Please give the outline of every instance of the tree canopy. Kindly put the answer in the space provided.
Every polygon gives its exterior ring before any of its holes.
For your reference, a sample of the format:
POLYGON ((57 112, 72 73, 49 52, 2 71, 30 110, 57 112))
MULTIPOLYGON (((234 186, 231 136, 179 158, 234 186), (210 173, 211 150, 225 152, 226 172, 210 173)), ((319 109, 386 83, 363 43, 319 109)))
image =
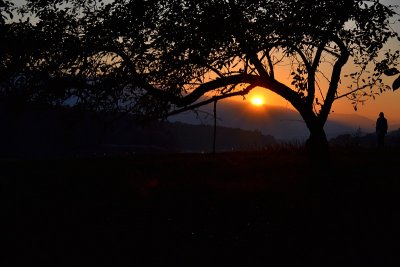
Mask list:
POLYGON ((62 105, 67 102, 95 110, 115 110, 132 114, 136 116, 164 117, 172 113, 191 109, 224 98, 246 94, 256 87, 261 87, 272 91, 289 101, 300 113, 310 131, 310 140, 327 141, 323 128, 335 100, 347 96, 356 109, 358 104, 389 89, 383 79, 384 72, 398 65, 400 54, 399 50, 389 50, 384 45, 390 40, 399 41, 398 33, 391 27, 398 17, 394 6, 386 6, 379 1, 347 0, 208 0, 201 1, 183 0, 116 0, 112 1, 52 0, 31 1, 16 9, 21 19, 7 23, 7 16, 14 7, 7 1, 1 1, 3 43, 1 47, 0 87, 2 96, 21 101, 35 101, 62 105), (282 71, 288 71, 289 82, 280 78, 282 71), (351 70, 344 74, 346 65, 351 65, 351 70))

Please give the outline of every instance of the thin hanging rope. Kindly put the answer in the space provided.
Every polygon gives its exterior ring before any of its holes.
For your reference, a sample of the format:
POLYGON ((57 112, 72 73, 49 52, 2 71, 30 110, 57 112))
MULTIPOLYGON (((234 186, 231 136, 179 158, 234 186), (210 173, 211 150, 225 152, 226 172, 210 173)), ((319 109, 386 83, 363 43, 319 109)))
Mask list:
POLYGON ((217 116, 216 112, 217 100, 214 100, 214 107, 213 111, 214 117, 214 125, 213 142, 213 152, 212 152, 215 156, 216 150, 216 135, 217 127, 216 129, 217 123, 217 116))

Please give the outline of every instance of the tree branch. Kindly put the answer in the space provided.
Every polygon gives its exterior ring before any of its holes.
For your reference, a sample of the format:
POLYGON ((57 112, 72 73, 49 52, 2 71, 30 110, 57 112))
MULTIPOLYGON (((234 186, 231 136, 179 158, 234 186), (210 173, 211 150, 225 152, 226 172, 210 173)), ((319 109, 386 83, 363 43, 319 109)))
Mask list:
POLYGON ((347 62, 350 55, 349 51, 347 49, 346 45, 336 36, 333 35, 329 37, 339 46, 341 53, 340 57, 338 59, 335 63, 332 71, 331 80, 326 97, 325 101, 322 107, 321 106, 320 117, 321 122, 323 125, 326 121, 330 111, 337 92, 338 84, 340 79, 341 71, 343 67, 347 62))
POLYGON ((262 78, 266 78, 269 79, 270 77, 264 66, 260 60, 255 52, 250 51, 248 54, 250 61, 255 67, 257 71, 262 78))
POLYGON ((270 68, 270 72, 269 74, 272 79, 275 79, 274 66, 271 58, 269 54, 269 52, 268 50, 265 54, 267 58, 269 67, 270 68))
POLYGON ((230 93, 218 96, 215 96, 211 98, 192 105, 188 106, 172 111, 167 114, 167 117, 170 116, 174 115, 203 106, 212 103, 212 102, 235 96, 242 96, 246 95, 253 89, 258 85, 249 85, 244 89, 240 91, 230 93))
POLYGON ((137 74, 136 70, 134 65, 130 59, 124 52, 120 51, 116 51, 114 52, 121 56, 121 57, 131 70, 133 79, 136 85, 145 90, 149 93, 158 97, 163 98, 168 101, 180 107, 192 104, 196 101, 203 95, 208 92, 219 88, 233 84, 238 84, 242 83, 249 84, 260 85, 260 77, 256 75, 244 74, 238 74, 222 77, 216 79, 200 85, 190 93, 187 95, 182 97, 176 96, 168 92, 154 87, 137 74))
POLYGON ((345 97, 346 97, 356 92, 364 90, 364 89, 375 85, 376 84, 366 84, 362 86, 351 91, 340 95, 335 97, 335 100, 345 97))
POLYGON ((313 101, 314 103, 315 93, 315 74, 319 64, 321 57, 323 51, 325 46, 326 42, 327 41, 323 40, 318 47, 313 62, 310 67, 308 71, 308 92, 306 100, 306 105, 310 107, 312 107, 313 101))

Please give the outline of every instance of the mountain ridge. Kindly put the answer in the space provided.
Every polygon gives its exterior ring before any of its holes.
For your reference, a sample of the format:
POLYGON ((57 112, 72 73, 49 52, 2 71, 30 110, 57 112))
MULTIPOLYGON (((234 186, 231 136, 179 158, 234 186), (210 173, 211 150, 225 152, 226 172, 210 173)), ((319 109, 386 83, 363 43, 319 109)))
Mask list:
MULTIPOLYGON (((110 119, 103 113, 85 112, 73 109, 39 108, 32 107, 16 112, 5 109, 0 106, 0 121, 5 126, 0 133, 0 156, 16 155, 20 156, 37 157, 49 155, 89 155, 105 153, 143 153, 154 152, 158 153, 203 152, 211 152, 213 148, 214 129, 212 112, 199 113, 200 120, 195 118, 193 113, 180 114, 171 118, 167 121, 161 121, 140 125, 128 116, 111 126, 106 121, 110 119)), ((258 150, 277 143, 295 141, 301 143, 307 139, 309 132, 301 118, 296 111, 283 107, 275 107, 267 106, 256 109, 251 106, 218 105, 215 151, 250 150, 258 150)), ((356 115, 336 114, 330 116, 325 128, 329 140, 336 137, 345 135, 352 136, 374 133, 374 121, 364 117, 356 115)), ((392 125, 389 132, 396 128, 392 125)))
MULTIPOLYGON (((303 120, 298 112, 287 107, 266 105, 259 107, 255 107, 247 103, 221 101, 217 107, 217 124, 228 127, 238 127, 248 130, 258 130, 265 134, 271 135, 278 139, 286 141, 297 140, 303 141, 308 138, 309 132, 303 120)), ((375 125, 375 121, 361 115, 336 113, 331 113, 325 126, 325 129, 328 139, 333 138, 339 135, 353 133, 360 131, 364 133, 369 133, 374 132, 375 125)), ((190 124, 204 124, 213 125, 212 106, 207 106, 202 108, 199 119, 195 114, 188 112, 171 117, 169 120, 173 122, 178 121, 190 124)), ((394 130, 399 124, 389 122, 389 128, 394 130)))
MULTIPOLYGON (((0 157, 21 157, 36 158, 60 156, 90 155, 115 155, 137 153, 174 153, 189 152, 198 153, 213 152, 214 127, 207 125, 191 125, 178 122, 155 121, 144 124, 139 124, 127 115, 115 121, 115 114, 109 114, 86 112, 69 108, 26 108, 25 110, 16 112, 0 108, 0 122, 7 125, 0 133, 0 157)), ((276 144, 275 138, 270 135, 264 135, 259 131, 252 131, 229 127, 217 126, 216 133, 215 151, 259 150, 269 145, 276 144)))

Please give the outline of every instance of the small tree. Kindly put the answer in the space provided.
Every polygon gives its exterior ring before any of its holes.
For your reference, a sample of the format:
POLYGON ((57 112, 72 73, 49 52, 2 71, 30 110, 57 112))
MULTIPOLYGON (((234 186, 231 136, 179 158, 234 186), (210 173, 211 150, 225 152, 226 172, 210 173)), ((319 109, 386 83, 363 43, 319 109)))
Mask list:
POLYGON ((34 20, 8 24, 6 37, 9 45, 2 53, 2 71, 8 75, 1 80, 3 93, 19 89, 27 99, 61 104, 67 100, 92 109, 125 111, 138 116, 145 114, 158 117, 195 108, 223 98, 248 94, 254 87, 262 87, 283 97, 300 113, 310 132, 308 143, 313 147, 327 147, 327 141, 324 128, 335 99, 348 97, 356 109, 358 104, 388 89, 381 78, 385 70, 397 65, 400 51, 383 51, 385 42, 393 38, 399 40, 398 33, 391 28, 392 19, 396 14, 393 7, 384 5, 378 0, 371 1, 353 0, 311 0, 299 1, 273 0, 206 0, 202 1, 180 0, 116 0, 106 4, 101 1, 59 0, 31 0, 20 11, 21 16, 29 15, 34 20), (12 45, 23 38, 30 43, 23 48, 12 45), (353 64, 347 76, 342 73, 346 65, 353 64))

